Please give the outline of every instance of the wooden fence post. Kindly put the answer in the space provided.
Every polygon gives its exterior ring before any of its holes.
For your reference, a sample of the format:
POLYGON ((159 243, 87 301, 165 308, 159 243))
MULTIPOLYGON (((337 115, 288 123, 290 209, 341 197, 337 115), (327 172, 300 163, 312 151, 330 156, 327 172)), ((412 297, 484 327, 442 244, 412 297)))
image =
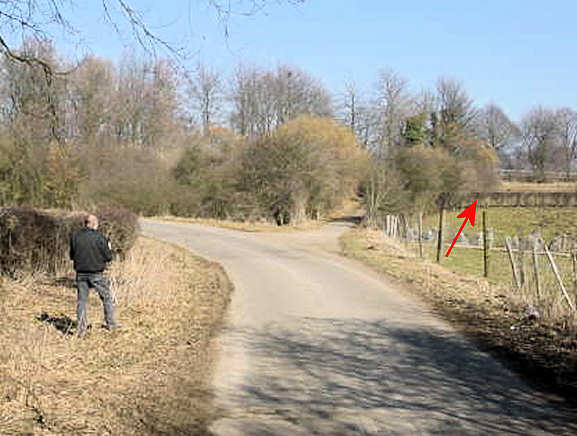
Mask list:
POLYGON ((419 212, 418 219, 418 242, 419 254, 420 258, 423 258, 423 253, 422 234, 422 212, 419 212))
POLYGON ((439 214, 439 227, 438 232, 437 247, 437 251, 436 262, 440 264, 443 238, 443 232, 444 210, 444 205, 445 204, 441 203, 439 214))
POLYGON ((538 242, 539 241, 535 240, 533 246, 532 254, 533 260, 534 273, 536 285, 537 296, 540 301, 541 298, 541 292, 540 279, 538 262, 537 253, 537 246, 538 242))
POLYGON ((571 252, 572 265, 573 279, 573 292, 574 296, 577 295, 577 252, 573 249, 571 252))
POLYGON ((518 253, 519 273, 519 277, 521 286, 523 287, 526 285, 527 281, 527 274, 525 268, 525 251, 522 247, 522 242, 520 239, 519 244, 518 253))
POLYGON ((520 285, 519 278, 515 262, 512 251, 510 238, 508 235, 505 239, 505 242, 511 265, 512 269, 512 272, 515 284, 518 290, 520 290, 521 286, 520 285))
POLYGON ((487 236, 487 227, 486 212, 484 209, 482 212, 482 222, 483 230, 482 228, 483 236, 483 248, 484 270, 484 277, 487 278, 488 276, 488 262, 489 250, 487 236))
POLYGON ((568 294, 563 284, 562 279, 560 275, 554 260, 546 244, 543 244, 545 251, 551 265, 551 266, 560 288, 568 304, 573 311, 575 311, 575 307, 568 294))

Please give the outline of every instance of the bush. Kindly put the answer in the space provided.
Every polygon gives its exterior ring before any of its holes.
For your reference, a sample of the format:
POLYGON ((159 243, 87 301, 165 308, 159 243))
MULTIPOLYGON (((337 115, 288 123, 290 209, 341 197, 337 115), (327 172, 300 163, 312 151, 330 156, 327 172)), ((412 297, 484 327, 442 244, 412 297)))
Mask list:
POLYGON ((244 213, 237 208, 238 187, 237 183, 239 168, 238 160, 243 143, 241 138, 226 129, 212 126, 209 134, 192 142, 189 148, 185 149, 172 171, 173 179, 179 186, 184 195, 177 195, 172 203, 171 211, 178 215, 224 219, 230 219, 244 213))
POLYGON ((54 273, 65 266, 68 252, 68 237, 69 233, 67 227, 61 219, 47 213, 27 208, 0 208, 0 273, 4 274, 13 275, 22 270, 35 271, 45 271, 49 273, 54 273))
POLYGON ((290 223, 298 223, 309 217, 317 218, 341 205, 343 201, 353 195, 358 186, 364 155, 352 132, 332 120, 302 116, 285 124, 271 134, 252 144, 246 146, 241 157, 242 169, 240 180, 240 187, 258 199, 262 210, 268 210, 268 218, 274 218, 279 225, 290 223))
MULTIPOLYGON (((0 208, 0 273, 12 276, 21 271, 40 271, 50 274, 55 274, 68 268, 69 264, 68 255, 70 236, 82 227, 86 214, 79 214, 67 215, 56 212, 48 212, 25 208, 0 208)), ((137 237, 139 228, 136 215, 126 209, 109 207, 98 210, 95 214, 99 217, 101 225, 100 229, 111 241, 114 252, 122 259, 133 245, 137 237)))
POLYGON ((138 214, 148 216, 165 214, 169 212, 174 197, 173 192, 177 184, 172 179, 169 169, 169 163, 164 160, 161 155, 153 150, 143 149, 135 147, 123 146, 102 145, 101 147, 85 147, 81 149, 78 159, 82 172, 86 176, 79 185, 78 194, 75 204, 81 209, 92 210, 97 207, 113 204, 128 208, 138 214))
POLYGON ((95 213, 99 220, 100 224, 99 230, 110 239, 113 251, 123 259, 128 252, 133 246, 137 238, 140 229, 137 216, 129 210, 122 207, 109 207, 99 208, 95 213))

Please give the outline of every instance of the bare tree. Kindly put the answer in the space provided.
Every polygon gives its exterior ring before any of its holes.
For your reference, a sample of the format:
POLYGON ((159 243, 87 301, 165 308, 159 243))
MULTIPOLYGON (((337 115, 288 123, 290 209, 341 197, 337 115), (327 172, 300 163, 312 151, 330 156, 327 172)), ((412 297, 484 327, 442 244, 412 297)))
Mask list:
POLYGON ((320 83, 306 73, 297 68, 286 66, 281 66, 275 71, 263 71, 256 68, 243 66, 238 68, 235 74, 230 97, 233 103, 233 108, 231 116, 231 123, 242 135, 253 136, 259 136, 266 135, 282 124, 301 115, 309 115, 325 117, 332 115, 332 102, 328 92, 324 89, 320 83))
POLYGON ((520 133, 519 129, 507 116, 500 107, 494 104, 487 104, 479 113, 479 135, 484 140, 496 151, 501 151, 513 143, 520 133))
POLYGON ((349 126, 355 134, 360 143, 367 149, 370 142, 375 142, 375 133, 378 128, 378 115, 368 103, 358 88, 356 83, 350 81, 345 84, 345 89, 344 93, 341 97, 340 107, 339 108, 340 118, 344 124, 349 126))
POLYGON ((224 93, 223 82, 220 73, 213 69, 199 63, 195 71, 189 78, 189 84, 188 93, 191 99, 193 109, 197 111, 200 116, 203 132, 206 136, 208 132, 211 124, 222 109, 221 105, 224 98, 224 93))
POLYGON ((147 146, 152 146, 158 149, 172 146, 173 139, 180 133, 181 120, 179 118, 179 110, 180 102, 178 96, 179 81, 176 70, 172 61, 168 60, 156 60, 152 66, 152 76, 149 80, 149 96, 145 106, 147 109, 147 116, 144 141, 147 146))
POLYGON ((246 66, 242 65, 236 68, 231 87, 231 91, 230 98, 233 104, 231 115, 231 124, 242 136, 254 137, 268 133, 273 129, 274 115, 274 101, 269 90, 274 81, 272 74, 264 72, 253 66, 246 66))
POLYGON ((388 150, 400 143, 404 120, 411 113, 411 98, 407 90, 408 81, 397 73, 390 69, 386 69, 381 71, 377 85, 377 99, 375 103, 375 109, 379 117, 379 125, 378 142, 375 147, 375 153, 380 156, 384 156, 388 150))
POLYGON ((468 95, 461 82, 451 78, 441 77, 437 82, 436 88, 441 120, 445 125, 454 124, 461 129, 466 129, 471 128, 475 119, 478 115, 478 111, 475 107, 472 98, 468 95))
POLYGON ((559 125, 556 112, 539 106, 533 109, 523 117, 521 124, 522 140, 523 149, 526 153, 529 164, 531 165, 537 177, 544 179, 544 174, 547 169, 552 169, 555 154, 558 149, 559 125))
POLYGON ((284 123, 301 115, 312 115, 324 117, 328 117, 332 115, 332 103, 330 95, 324 88, 320 82, 305 72, 298 68, 285 65, 280 65, 273 77, 274 83, 272 87, 277 110, 276 118, 279 125, 284 123))
POLYGON ((68 93, 67 137, 72 138, 80 138, 87 143, 92 143, 98 135, 106 132, 114 106, 113 96, 114 84, 118 80, 111 62, 90 56, 82 60, 76 70, 69 76, 68 93))
POLYGON ((353 132, 356 132, 359 116, 360 99, 359 92, 358 88, 355 82, 349 80, 345 85, 345 89, 343 106, 344 110, 344 122, 350 127, 353 132))
POLYGON ((563 108, 556 111, 559 127, 559 145, 562 149, 564 153, 565 166, 565 170, 567 178, 570 177, 572 168, 574 161, 577 156, 577 112, 569 108, 563 108))
MULTIPOLYGON (((20 132, 16 136, 24 135, 30 139, 34 138, 43 140, 44 142, 55 140, 59 142, 63 140, 63 94, 64 84, 60 77, 47 74, 45 68, 38 64, 27 65, 7 56, 2 63, 2 95, 7 103, 4 107, 4 114, 12 127, 21 126, 20 132)), ((25 41, 19 53, 26 58, 43 58, 42 62, 51 68, 59 68, 60 63, 51 42, 31 40, 25 41)))
POLYGON ((511 153, 515 147, 519 143, 521 134, 518 126, 510 120, 500 107, 494 104, 487 104, 479 113, 476 124, 476 128, 479 138, 489 145, 499 157, 502 165, 506 167, 512 165, 511 160, 511 153))
POLYGON ((455 79, 442 77, 437 81, 436 90, 436 94, 437 111, 431 114, 431 121, 433 136, 433 143, 442 147, 454 154, 462 153, 463 141, 476 136, 474 129, 476 119, 478 116, 478 111, 472 99, 468 94, 461 83, 455 79))
MULTIPOLYGON (((0 50, 7 56, 24 63, 44 65, 42 59, 22 55, 15 52, 8 42, 7 36, 21 35, 22 40, 30 38, 40 40, 51 40, 51 32, 57 31, 66 33, 68 37, 78 42, 83 32, 73 24, 73 17, 77 6, 73 0, 5 0, 0 3, 0 50)), ((156 55, 160 50, 171 57, 179 57, 186 56, 186 48, 168 41, 156 30, 151 27, 146 13, 139 10, 135 0, 99 0, 100 6, 104 16, 109 25, 122 37, 127 33, 122 31, 128 29, 133 41, 137 42, 147 53, 156 55)), ((215 10, 227 35, 229 18, 234 15, 250 16, 262 11, 271 0, 239 0, 235 2, 216 0, 204 0, 209 7, 215 10)), ((277 0, 277 3, 298 4, 305 0, 277 0)))

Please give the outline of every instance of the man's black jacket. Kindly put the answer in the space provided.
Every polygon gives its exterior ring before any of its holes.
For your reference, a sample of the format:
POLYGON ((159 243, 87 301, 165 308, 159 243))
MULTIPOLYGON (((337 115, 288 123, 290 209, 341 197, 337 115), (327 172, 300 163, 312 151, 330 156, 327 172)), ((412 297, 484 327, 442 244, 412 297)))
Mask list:
POLYGON ((101 233, 94 229, 85 227, 73 235, 70 242, 70 257, 74 264, 74 268, 76 272, 89 273, 102 272, 105 268, 106 264, 112 260, 112 254, 107 240, 101 233))

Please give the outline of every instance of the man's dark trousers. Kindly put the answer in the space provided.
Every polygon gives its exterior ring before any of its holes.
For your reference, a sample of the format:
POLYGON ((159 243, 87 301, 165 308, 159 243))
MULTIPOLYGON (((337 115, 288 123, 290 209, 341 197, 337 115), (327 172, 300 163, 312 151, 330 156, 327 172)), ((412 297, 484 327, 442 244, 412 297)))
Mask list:
POLYGON ((77 305, 77 314, 78 326, 77 330, 80 335, 85 334, 87 327, 87 316, 86 312, 89 298, 89 289, 94 288, 101 300, 103 305, 105 320, 105 326, 108 328, 115 328, 116 324, 114 314, 114 306, 109 286, 108 279, 101 272, 89 273, 84 273, 78 272, 76 280, 78 296, 77 305))

